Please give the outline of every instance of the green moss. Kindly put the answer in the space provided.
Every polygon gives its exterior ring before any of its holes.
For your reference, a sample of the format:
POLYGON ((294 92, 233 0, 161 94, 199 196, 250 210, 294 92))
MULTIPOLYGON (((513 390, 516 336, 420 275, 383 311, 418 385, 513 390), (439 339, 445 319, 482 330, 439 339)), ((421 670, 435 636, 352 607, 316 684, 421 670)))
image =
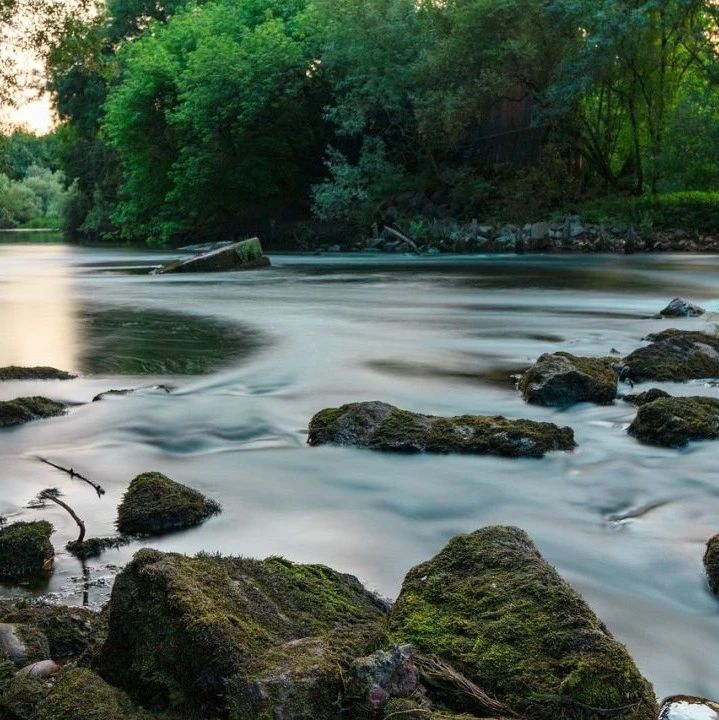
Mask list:
POLYGON ((48 659, 51 657, 49 642, 43 631, 34 625, 22 623, 15 626, 16 634, 25 647, 26 651, 26 655, 25 664, 31 664, 38 661, 48 659))
POLYGON ((176 529, 194 526, 220 512, 220 505, 196 491, 172 480, 159 472, 152 472, 139 475, 131 483, 118 510, 117 528, 121 533, 131 535, 157 535, 176 529))
POLYGON ((668 447, 681 447, 691 441, 719 439, 719 399, 704 397, 666 397, 640 406, 636 416, 629 428, 628 432, 641 441, 650 444, 668 447))
POLYGON ((81 542, 75 541, 67 542, 66 549, 76 557, 82 560, 87 559, 100 557, 106 550, 119 548, 130 543, 132 539, 125 537, 107 537, 103 538, 90 538, 81 542))
POLYGON ((705 569, 708 583, 711 590, 715 595, 719 595, 719 534, 711 538, 707 543, 706 550, 703 559, 705 569))
POLYGON ((524 397, 530 403, 547 406, 567 406, 581 402, 591 402, 602 405, 611 404, 616 396, 617 388, 617 375, 613 367, 615 359, 604 357, 597 358, 576 356, 565 352, 541 355, 534 365, 525 372, 520 379, 518 386, 524 397))
POLYGON ((108 681, 126 688, 153 707, 205 707, 220 710, 226 705, 227 679, 235 678, 230 687, 237 688, 260 678, 273 663, 274 652, 283 645, 305 638, 333 636, 338 647, 343 637, 371 637, 383 612, 383 606, 354 579, 318 565, 297 565, 277 557, 262 561, 248 559, 201 556, 193 558, 142 550, 116 579, 109 605, 109 635, 100 660, 101 672, 108 681))
POLYGON ((681 381, 719 376, 719 336, 698 332, 669 329, 647 337, 652 343, 636 350, 624 358, 623 363, 626 368, 624 374, 630 379, 636 381, 654 380, 659 381, 681 381))
POLYGON ((43 681, 24 675, 16 675, 9 682, 0 696, 0 716, 7 720, 37 720, 37 708, 47 694, 48 688, 43 681))
POLYGON ((53 531, 52 525, 44 520, 33 522, 17 522, 0 529, 0 577, 9 578, 23 578, 41 572, 48 562, 54 556, 54 549, 50 541, 50 537, 53 531))
POLYGON ((575 446, 571 428, 526 420, 513 420, 501 417, 471 416, 441 417, 409 412, 384 403, 369 402, 351 404, 322 411, 311 420, 308 441, 311 445, 336 444, 390 451, 413 452, 490 454, 517 457, 540 457, 551 450, 572 450, 575 446))
POLYGON ((40 701, 37 709, 36 720, 133 720, 140 717, 125 694, 110 686, 94 673, 85 668, 76 668, 62 672, 47 696, 40 701))
POLYGON ((0 427, 7 427, 25 423, 34 420, 58 416, 65 412, 67 406, 40 396, 17 398, 10 401, 0 401, 0 427))
POLYGON ((33 367, 5 366, 7 367, 0 367, 0 381, 19 380, 53 380, 51 379, 64 380, 73 379, 78 376, 54 368, 41 366, 33 367))
POLYGON ((632 707, 631 711, 616 712, 632 719, 655 720, 656 708, 651 687, 640 675, 623 646, 619 645, 578 595, 539 554, 525 533, 515 528, 493 527, 453 539, 438 556, 410 571, 390 615, 390 640, 399 643, 412 643, 419 653, 438 655, 510 709, 526 717, 550 716, 557 720, 594 717, 586 705, 603 708, 632 707))

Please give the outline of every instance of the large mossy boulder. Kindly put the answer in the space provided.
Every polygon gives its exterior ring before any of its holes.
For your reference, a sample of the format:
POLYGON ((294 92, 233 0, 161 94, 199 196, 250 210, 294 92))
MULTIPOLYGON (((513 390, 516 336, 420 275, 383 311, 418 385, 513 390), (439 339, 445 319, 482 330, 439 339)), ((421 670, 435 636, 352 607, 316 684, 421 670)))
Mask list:
POLYGON ((8 401, 0 401, 0 427, 6 427, 23 424, 34 420, 48 418, 62 415, 67 410, 65 405, 40 396, 23 397, 8 401))
POLYGON ((290 720, 310 717, 325 720, 337 717, 336 701, 342 686, 342 668, 375 645, 387 608, 354 578, 319 565, 297 565, 276 556, 263 561, 202 555, 194 558, 142 549, 116 579, 108 607, 109 633, 99 661, 100 672, 108 682, 127 689, 133 697, 150 707, 180 709, 201 717, 213 717, 213 713, 244 720, 281 717, 290 720))
POLYGON ((638 382, 647 381, 684 381, 692 379, 719 377, 719 335, 698 332, 670 329, 648 336, 650 344, 634 351, 623 359, 621 374, 623 378, 638 382))
POLYGON ((639 407, 636 417, 627 431, 643 443, 674 448, 683 446, 692 441, 719 439, 719 399, 708 397, 668 397, 655 400, 639 407))
POLYGON ((163 534, 174 530, 196 526, 208 518, 220 512, 219 504, 187 486, 176 482, 158 472, 147 472, 134 478, 124 496, 118 510, 117 528, 120 532, 127 535, 149 536, 163 534))
POLYGON ((76 375, 52 367, 44 366, 24 367, 22 366, 6 366, 0 368, 0 381, 21 380, 63 380, 76 379, 76 375))
POLYGON ((48 569, 54 555, 54 549, 50 539, 53 529, 52 525, 45 521, 26 522, 22 521, 0 528, 0 578, 11 579, 18 579, 28 577, 48 569))
POLYGON ((160 274, 191 272, 212 272, 255 269, 268 267, 270 263, 269 259, 265 256, 258 238, 253 238, 225 246, 165 265, 156 272, 160 274))
MULTIPOLYGON (((620 645, 577 593, 544 560, 528 536, 520 528, 490 527, 453 539, 436 557, 410 570, 389 617, 390 638, 397 643, 411 643, 417 652, 432 655, 447 663, 490 696, 523 718, 552 718, 556 720, 589 720, 601 716, 643 720, 655 720, 657 709, 651 686, 641 675, 624 647, 620 645)), ((456 701, 450 694, 445 699, 450 709, 456 701)))
POLYGON ((522 375, 518 386, 527 402, 544 406, 565 407, 582 402, 589 402, 601 405, 611 404, 617 395, 617 375, 613 367, 615 360, 611 358, 601 358, 581 357, 563 352, 543 354, 532 367, 522 375))
POLYGON ((575 445, 572 429, 549 423, 474 415, 451 417, 432 416, 406 411, 385 403, 375 401, 350 404, 320 411, 310 420, 308 442, 311 446, 328 445, 348 446, 388 451, 411 452, 488 454, 515 457, 541 457, 549 451, 574 449, 575 445))
POLYGON ((719 534, 714 536, 708 541, 703 559, 708 585, 713 594, 719 595, 719 534))

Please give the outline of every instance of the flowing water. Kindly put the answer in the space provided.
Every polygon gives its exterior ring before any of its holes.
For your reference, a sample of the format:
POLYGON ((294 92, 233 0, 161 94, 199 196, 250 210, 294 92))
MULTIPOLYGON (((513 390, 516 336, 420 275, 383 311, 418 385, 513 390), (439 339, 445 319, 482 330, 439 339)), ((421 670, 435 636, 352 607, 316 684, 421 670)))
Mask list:
MULTIPOLYGON (((26 506, 42 488, 57 487, 86 522, 90 537, 112 534, 117 505, 130 480, 141 471, 158 470, 221 501, 224 512, 201 527, 144 543, 170 552, 208 551, 264 557, 276 553, 300 562, 320 562, 351 573, 385 596, 395 597, 407 568, 435 554, 452 535, 495 523, 521 525, 631 651, 659 695, 680 692, 714 696, 719 685, 719 602, 706 591, 701 561, 705 540, 719 531, 719 443, 697 443, 679 452, 642 446, 625 433, 635 409, 620 401, 609 407, 580 406, 564 411, 525 406, 509 379, 543 352, 563 349, 580 354, 626 353, 641 344, 642 336, 672 323, 649 318, 677 294, 719 311, 716 256, 492 256, 421 258, 394 256, 273 256, 271 270, 217 275, 151 276, 139 269, 169 259, 168 255, 119 249, 82 249, 60 245, 0 245, 0 364, 46 364, 83 373, 69 382, 12 382, 0 384, 0 399, 40 393, 74 405, 67 416, 0 432, 0 512, 12 519, 47 518, 54 523, 57 558, 54 572, 44 584, 0 588, 3 595, 45 594, 61 602, 102 604, 116 573, 141 543, 108 552, 85 567, 62 549, 77 529, 58 506, 32 510, 26 506), (574 453, 554 453, 541 460, 451 456, 400 456, 349 449, 306 447, 308 418, 323 407, 372 398, 435 414, 484 413, 549 420, 573 426, 579 445, 574 453), (101 499, 86 485, 38 461, 37 456, 77 470, 106 488, 101 499), (90 402, 97 393, 110 389, 141 388, 138 392, 90 402)), ((719 387, 703 383, 662 386, 677 394, 719 395, 719 387)), ((682 327, 713 328, 712 317, 681 321, 682 327)))

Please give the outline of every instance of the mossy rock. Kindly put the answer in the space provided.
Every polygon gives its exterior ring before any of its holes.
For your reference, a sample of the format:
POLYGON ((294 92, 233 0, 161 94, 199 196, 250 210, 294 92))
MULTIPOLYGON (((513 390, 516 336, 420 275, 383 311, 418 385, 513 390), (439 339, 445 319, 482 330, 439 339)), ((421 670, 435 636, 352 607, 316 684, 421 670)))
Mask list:
POLYGON ((649 381, 682 381, 715 377, 719 376, 719 335, 711 335, 706 333, 669 329, 649 336, 650 344, 634 351, 623 359, 622 377, 636 382, 649 381))
POLYGON ((106 551, 110 549, 117 549, 128 544, 132 541, 131 538, 122 536, 112 536, 114 537, 91 538, 81 541, 71 541, 66 544, 66 549, 77 558, 81 560, 85 560, 99 557, 106 551))
MULTIPOLYGON (((435 558, 410 570, 388 620, 391 641, 412 644, 417 652, 439 657, 520 717, 560 720, 589 720, 597 716, 596 708, 602 708, 602 717, 620 717, 635 720, 655 720, 657 709, 651 686, 638 671, 625 648, 617 642, 584 601, 541 556, 525 532, 512 527, 491 527, 454 538, 435 558)), ((438 699, 453 707, 456 700, 449 694, 438 699)))
POLYGON ((172 480, 159 472, 149 472, 137 476, 131 483, 118 509, 117 529, 123 534, 144 536, 157 535, 179 529, 198 525, 208 518, 220 512, 219 504, 196 491, 172 480))
POLYGON ((97 646, 103 642, 106 632, 106 616, 102 613, 97 613, 81 608, 34 602, 0 602, 0 621, 34 628, 45 636, 49 645, 49 653, 45 657, 86 661, 93 653, 97 646))
POLYGON ((21 674, 16 674, 6 685, 0 696, 0 716, 5 720, 37 720, 37 708, 47 695, 50 687, 42 680, 21 674))
POLYGON ((23 623, 0 623, 0 651, 19 668, 50 657, 50 650, 48 640, 44 633, 34 625, 23 623))
POLYGON ((148 716, 136 709, 124 693, 108 684, 93 672, 85 668, 75 668, 61 672, 50 691, 38 704, 35 720, 139 720, 148 716))
POLYGON ((329 444, 401 452, 459 453, 499 455, 513 457, 541 457, 547 452, 557 450, 572 450, 575 446, 572 428, 527 420, 513 420, 502 417, 473 416, 441 417, 409 412, 377 401, 351 404, 322 410, 313 417, 309 426, 308 443, 312 446, 329 444))
POLYGON ((62 415, 67 410, 65 405, 40 396, 23 397, 8 401, 0 401, 0 427, 8 427, 23 424, 35 420, 48 418, 62 415))
POLYGON ((648 389, 650 390, 635 394, 628 394, 621 396, 624 401, 639 407, 654 401, 658 399, 672 397, 669 393, 657 388, 648 389))
POLYGON ((20 521, 4 527, 0 529, 0 577, 10 579, 17 579, 31 576, 42 572, 51 560, 54 554, 54 549, 50 539, 53 529, 52 525, 45 521, 24 522, 20 521))
POLYGON ((21 380, 65 380, 74 379, 78 376, 52 367, 40 366, 32 367, 10 366, 0 367, 0 381, 21 380))
POLYGON ((703 558, 708 584, 711 590, 715 595, 719 595, 719 534, 712 537, 707 543, 706 550, 703 558))
POLYGON ((639 407, 636 417, 627 431, 643 443, 673 448, 682 447, 691 441, 719 439, 719 399, 707 397, 668 397, 655 400, 639 407))
POLYGON ((616 361, 611 358, 580 357, 563 352, 543 354, 532 367, 523 374, 519 382, 518 386, 525 400, 530 403, 544 406, 565 407, 582 402, 589 402, 601 405, 611 404, 616 397, 618 380, 613 365, 616 361))
MULTIPOLYGON (((335 689, 343 657, 363 654, 376 640, 387 609, 354 578, 320 565, 297 565, 276 556, 263 561, 202 555, 194 558, 142 549, 116 579, 108 607, 109 633, 99 661, 100 672, 108 682, 127 689, 136 700, 149 707, 191 710, 203 717, 243 710, 245 719, 271 717, 277 700, 285 709, 295 707, 290 686, 286 685, 257 705, 248 702, 247 688, 269 686, 283 664, 299 679, 303 666, 320 667, 329 672, 329 659, 335 660, 334 673, 325 681, 335 689)), ((306 689, 314 697, 325 698, 325 689, 297 682, 294 691, 307 702, 306 689)))
POLYGON ((199 272, 215 272, 235 270, 243 270, 264 268, 270 266, 270 260, 264 255, 259 238, 253 238, 225 246, 181 260, 176 261, 163 266, 157 272, 161 274, 170 273, 199 272))

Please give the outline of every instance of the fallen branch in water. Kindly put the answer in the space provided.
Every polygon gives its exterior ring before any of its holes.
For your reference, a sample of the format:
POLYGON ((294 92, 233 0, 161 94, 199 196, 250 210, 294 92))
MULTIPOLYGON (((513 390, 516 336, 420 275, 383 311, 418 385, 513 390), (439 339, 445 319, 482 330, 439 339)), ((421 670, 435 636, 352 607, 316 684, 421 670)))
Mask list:
POLYGON ((33 505, 31 503, 30 507, 43 507, 46 501, 50 501, 58 505, 68 512, 78 526, 80 532, 76 543, 82 543, 85 537, 86 530, 84 522, 81 519, 69 505, 60 499, 60 491, 55 488, 49 488, 40 492, 37 497, 37 504, 33 505))
POLYGON ((74 468, 66 468, 37 455, 37 460, 66 473, 72 478, 76 478, 88 484, 93 487, 99 496, 101 496, 106 493, 103 488, 98 484, 92 481, 83 475, 75 471, 74 468))
POLYGON ((390 234, 409 245, 413 252, 419 256, 420 252, 417 246, 413 240, 403 233, 395 229, 388 226, 384 226, 384 231, 390 234))

